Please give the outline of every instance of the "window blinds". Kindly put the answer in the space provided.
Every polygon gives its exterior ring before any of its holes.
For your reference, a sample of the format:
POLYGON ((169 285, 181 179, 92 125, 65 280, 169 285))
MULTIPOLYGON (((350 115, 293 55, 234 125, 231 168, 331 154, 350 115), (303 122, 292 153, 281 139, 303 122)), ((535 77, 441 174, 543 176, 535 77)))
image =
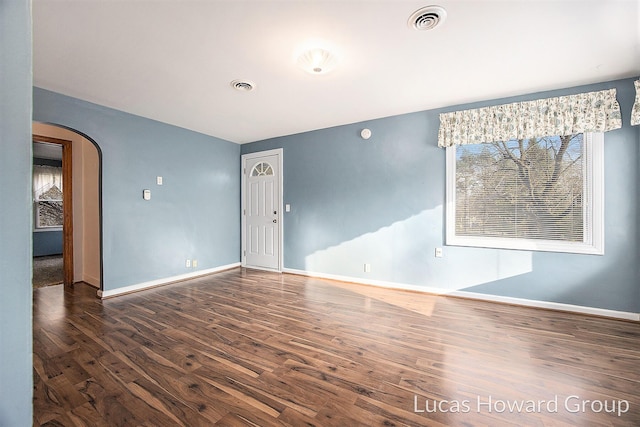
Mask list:
POLYGON ((521 160, 512 161, 503 152, 515 151, 519 149, 517 140, 500 145, 504 148, 487 144, 482 150, 470 145, 457 147, 456 186, 456 220, 455 231, 458 236, 583 242, 584 238, 585 221, 583 205, 589 200, 585 190, 584 162, 588 162, 584 148, 583 134, 567 137, 567 153, 558 169, 550 152, 558 151, 562 140, 557 137, 525 145, 527 164, 520 166, 521 160), (558 178, 554 179, 555 168, 562 171, 558 178))

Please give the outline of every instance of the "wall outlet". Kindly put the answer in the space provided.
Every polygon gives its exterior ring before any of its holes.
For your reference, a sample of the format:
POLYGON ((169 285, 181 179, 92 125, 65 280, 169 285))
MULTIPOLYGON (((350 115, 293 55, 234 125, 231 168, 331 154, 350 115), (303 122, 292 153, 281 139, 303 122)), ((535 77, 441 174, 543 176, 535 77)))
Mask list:
POLYGON ((364 272, 368 273, 371 272, 371 265, 369 263, 365 263, 364 266, 364 272))
POLYGON ((444 257, 443 256, 443 248, 439 247, 437 248, 435 248, 435 257, 440 258, 444 257))
POLYGON ((196 259, 195 258, 192 262, 192 266, 193 268, 197 268, 198 264, 198 260, 196 259))
POLYGON ((191 260, 189 259, 188 258, 185 262, 185 266, 186 268, 190 268, 191 266, 191 260))

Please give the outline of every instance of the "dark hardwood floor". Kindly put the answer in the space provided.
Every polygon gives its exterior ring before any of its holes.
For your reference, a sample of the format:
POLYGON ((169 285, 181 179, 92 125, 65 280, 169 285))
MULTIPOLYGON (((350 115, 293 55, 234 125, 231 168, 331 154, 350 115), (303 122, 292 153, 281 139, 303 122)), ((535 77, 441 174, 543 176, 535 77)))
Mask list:
POLYGON ((95 289, 81 284, 70 290, 55 286, 34 290, 34 425, 95 426, 211 426, 215 425, 418 426, 640 426, 640 324, 636 323, 393 290, 272 273, 237 269, 103 301, 95 298, 95 289))

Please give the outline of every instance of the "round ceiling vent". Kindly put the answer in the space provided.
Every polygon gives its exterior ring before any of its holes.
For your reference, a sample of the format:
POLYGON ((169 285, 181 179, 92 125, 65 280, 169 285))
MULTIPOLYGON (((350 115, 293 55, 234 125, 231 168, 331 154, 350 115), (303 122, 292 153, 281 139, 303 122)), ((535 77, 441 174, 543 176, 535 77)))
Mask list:
POLYGON ((426 6, 414 12, 410 17, 408 21, 408 27, 421 31, 431 30, 443 23, 446 17, 446 11, 443 7, 437 6, 426 6))
POLYGON ((235 90, 246 92, 251 91, 255 88, 256 84, 248 80, 244 80, 238 79, 237 80, 233 80, 230 84, 235 90))

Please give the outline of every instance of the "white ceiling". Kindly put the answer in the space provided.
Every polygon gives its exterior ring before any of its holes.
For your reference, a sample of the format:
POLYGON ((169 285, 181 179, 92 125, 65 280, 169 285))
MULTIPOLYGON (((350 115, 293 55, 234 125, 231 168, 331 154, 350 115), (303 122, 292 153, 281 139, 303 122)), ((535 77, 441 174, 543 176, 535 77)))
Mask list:
POLYGON ((640 75, 640 5, 635 0, 535 0, 487 1, 427 0, 423 1, 227 0, 120 1, 116 0, 33 0, 34 64, 34 85, 92 102, 232 141, 241 143, 422 110, 640 75), (294 53, 309 40, 321 40, 342 58, 338 68, 327 75, 313 76, 296 67, 294 53), (419 32, 408 28, 407 19, 416 9, 436 3, 448 10, 445 24, 431 31, 419 32), (228 83, 237 78, 253 80, 258 86, 253 92, 237 92, 228 83))

